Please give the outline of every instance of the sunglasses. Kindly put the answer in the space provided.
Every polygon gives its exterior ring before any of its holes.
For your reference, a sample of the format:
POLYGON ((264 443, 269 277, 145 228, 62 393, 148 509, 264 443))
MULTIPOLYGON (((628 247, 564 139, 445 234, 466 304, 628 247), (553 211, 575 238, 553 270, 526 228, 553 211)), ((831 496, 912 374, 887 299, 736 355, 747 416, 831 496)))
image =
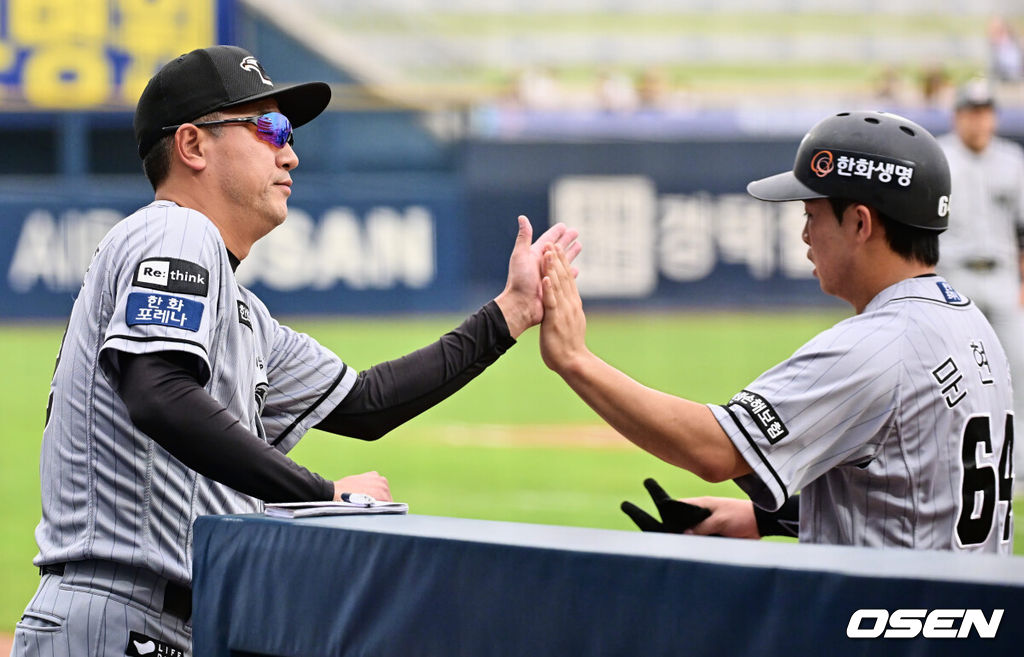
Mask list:
MULTIPOLYGON (((257 127, 257 137, 279 148, 283 148, 284 144, 294 145, 292 125, 286 116, 278 112, 270 112, 259 116, 239 117, 191 124, 200 127, 218 125, 243 124, 251 124, 257 127)), ((165 132, 176 130, 183 124, 162 127, 165 132)))

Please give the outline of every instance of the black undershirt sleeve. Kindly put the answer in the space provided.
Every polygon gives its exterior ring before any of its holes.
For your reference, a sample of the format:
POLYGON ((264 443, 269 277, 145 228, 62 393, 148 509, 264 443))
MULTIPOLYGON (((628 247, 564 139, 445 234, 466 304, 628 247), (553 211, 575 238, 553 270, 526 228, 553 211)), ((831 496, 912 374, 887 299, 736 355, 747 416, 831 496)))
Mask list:
POLYGON ((368 440, 374 440, 445 399, 464 386, 515 344, 503 315, 495 302, 491 301, 464 321, 461 325, 435 342, 398 359, 381 363, 359 374, 354 385, 342 402, 315 427, 333 433, 368 440))
POLYGON ((763 510, 755 504, 753 508, 758 530, 761 536, 779 536, 798 537, 799 513, 799 495, 794 495, 786 500, 778 510, 773 512, 763 510))
POLYGON ((196 357, 186 353, 162 352, 140 355, 118 352, 119 379, 118 392, 127 407, 132 422, 183 464, 202 475, 231 487, 241 493, 269 502, 314 501, 334 499, 334 483, 299 465, 248 430, 199 384, 199 363, 196 357))

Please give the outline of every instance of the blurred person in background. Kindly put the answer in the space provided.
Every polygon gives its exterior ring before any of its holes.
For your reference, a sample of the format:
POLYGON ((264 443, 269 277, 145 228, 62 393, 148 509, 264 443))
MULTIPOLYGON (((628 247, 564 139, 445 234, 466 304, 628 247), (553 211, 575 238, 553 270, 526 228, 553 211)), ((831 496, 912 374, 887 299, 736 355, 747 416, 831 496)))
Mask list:
POLYGON ((1016 82, 1024 78, 1024 52, 1017 36, 1011 25, 1005 18, 997 16, 991 19, 988 28, 988 42, 991 74, 994 79, 1005 82, 1016 82))
MULTIPOLYGON (((1014 407, 1017 427, 1024 417, 1024 294, 1021 284, 1024 256, 1024 150, 1015 142, 996 136, 998 126, 995 88, 989 80, 980 77, 969 80, 957 89, 952 132, 937 139, 949 162, 952 184, 949 229, 941 236, 939 270, 960 292, 976 303, 994 327, 1009 358, 1015 382, 1014 407)), ((1017 449, 1016 471, 1024 474, 1024 450, 1017 449)))
POLYGON ((632 77, 628 72, 619 70, 609 70, 601 73, 597 79, 596 98, 598 109, 604 112, 626 114, 636 111, 640 105, 640 97, 635 83, 632 77))
POLYGON ((951 103, 955 90, 951 81, 950 75, 946 67, 940 64, 932 64, 925 67, 921 73, 920 87, 921 91, 921 100, 926 108, 932 108, 945 110, 951 103))

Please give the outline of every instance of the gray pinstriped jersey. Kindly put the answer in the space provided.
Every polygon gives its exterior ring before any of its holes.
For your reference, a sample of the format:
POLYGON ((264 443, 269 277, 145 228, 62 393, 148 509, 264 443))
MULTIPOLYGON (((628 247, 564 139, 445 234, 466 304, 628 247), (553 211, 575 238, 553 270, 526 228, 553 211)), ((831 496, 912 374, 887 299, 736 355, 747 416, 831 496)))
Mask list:
POLYGON ((787 497, 800 491, 800 541, 822 543, 1012 553, 1012 396, 1007 359, 992 329, 979 310, 937 275, 904 280, 882 291, 859 314, 816 336, 787 360, 766 372, 724 406, 710 406, 717 420, 755 472, 736 481, 760 507, 777 508, 787 497))
POLYGON ((102 240, 74 305, 51 386, 51 404, 41 452, 42 518, 36 530, 39 564, 89 559, 109 560, 146 568, 166 578, 187 584, 191 578, 191 529, 197 515, 255 512, 262 503, 191 471, 133 425, 116 390, 115 350, 139 354, 166 350, 185 351, 201 358, 209 375, 205 389, 246 427, 285 452, 342 400, 355 381, 356 373, 308 336, 279 325, 253 294, 236 283, 224 243, 216 227, 203 214, 158 200, 122 221, 102 240))
POLYGON ((1003 268, 1015 276, 1018 270, 1019 254, 1016 230, 1024 227, 1024 150, 1014 142, 996 136, 982 153, 978 154, 970 150, 956 134, 948 134, 937 139, 949 161, 952 185, 949 228, 940 237, 942 257, 938 268, 941 273, 946 266, 952 271, 962 266, 961 262, 974 258, 993 258, 1003 268))

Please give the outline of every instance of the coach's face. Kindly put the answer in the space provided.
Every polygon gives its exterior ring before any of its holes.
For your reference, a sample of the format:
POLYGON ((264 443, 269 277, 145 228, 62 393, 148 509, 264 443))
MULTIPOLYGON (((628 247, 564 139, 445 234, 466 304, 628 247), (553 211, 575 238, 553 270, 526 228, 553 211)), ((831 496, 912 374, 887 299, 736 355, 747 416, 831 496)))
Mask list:
POLYGON ((851 282, 850 269, 850 257, 852 253, 851 230, 850 222, 840 223, 827 199, 813 199, 804 202, 806 220, 802 236, 803 241, 808 245, 807 257, 814 265, 814 275, 818 278, 822 291, 846 300, 846 286, 851 282))
MULTIPOLYGON (((237 212, 236 216, 252 231, 251 237, 254 242, 285 221, 287 214, 287 201, 291 193, 291 170, 298 166, 299 159, 290 144, 279 147, 258 137, 255 125, 243 123, 221 127, 212 156, 218 189, 237 212)), ((222 112, 224 118, 258 116, 278 109, 276 102, 271 99, 236 107, 222 112)))

